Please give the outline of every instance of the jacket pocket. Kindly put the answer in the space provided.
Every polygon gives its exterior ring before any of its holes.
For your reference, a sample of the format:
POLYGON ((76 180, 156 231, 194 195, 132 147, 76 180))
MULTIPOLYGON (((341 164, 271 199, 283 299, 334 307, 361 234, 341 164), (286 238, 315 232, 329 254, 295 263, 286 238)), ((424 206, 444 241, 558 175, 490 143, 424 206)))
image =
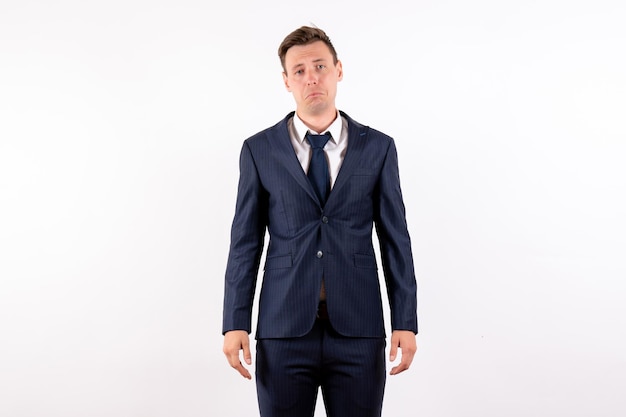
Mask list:
POLYGON ((285 255, 277 256, 267 257, 265 263, 265 269, 272 269, 287 268, 291 267, 293 263, 292 261, 292 257, 289 253, 289 255, 285 255))
POLYGON ((377 269, 376 259, 374 255, 362 254, 353 254, 354 260, 354 265, 358 268, 362 268, 377 269))

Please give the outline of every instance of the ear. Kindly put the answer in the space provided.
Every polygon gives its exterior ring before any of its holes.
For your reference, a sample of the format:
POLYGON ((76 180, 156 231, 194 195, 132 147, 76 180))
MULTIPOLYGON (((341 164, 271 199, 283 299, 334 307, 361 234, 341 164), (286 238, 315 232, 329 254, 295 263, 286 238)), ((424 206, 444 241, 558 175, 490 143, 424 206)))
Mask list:
POLYGON ((342 65, 341 61, 338 60, 336 66, 335 66, 337 71, 338 71, 337 75, 338 77, 338 81, 341 81, 343 77, 343 72, 342 65))
POLYGON ((288 92, 291 92, 291 89, 289 85, 289 82, 287 74, 284 71, 282 74, 285 87, 288 92))

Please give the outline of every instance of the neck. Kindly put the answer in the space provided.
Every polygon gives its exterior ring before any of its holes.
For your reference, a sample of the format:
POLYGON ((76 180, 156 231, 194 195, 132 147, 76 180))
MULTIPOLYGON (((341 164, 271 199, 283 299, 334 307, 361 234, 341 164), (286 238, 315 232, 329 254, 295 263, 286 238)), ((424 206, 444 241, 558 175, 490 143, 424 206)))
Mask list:
POLYGON ((335 120, 338 114, 337 108, 333 108, 332 111, 326 112, 322 114, 301 114, 299 111, 297 112, 298 116, 308 128, 316 132, 320 133, 324 133, 328 128, 335 120))

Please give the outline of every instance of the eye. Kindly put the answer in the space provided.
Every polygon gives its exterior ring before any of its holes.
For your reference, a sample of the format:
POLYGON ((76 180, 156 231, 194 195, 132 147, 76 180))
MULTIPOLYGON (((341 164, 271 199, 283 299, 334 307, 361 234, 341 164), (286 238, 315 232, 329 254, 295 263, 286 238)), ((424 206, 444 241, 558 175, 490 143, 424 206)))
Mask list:
POLYGON ((320 70, 324 69, 327 67, 323 64, 320 64, 316 67, 320 70))
POLYGON ((295 70, 295 75, 300 75, 304 73, 305 72, 301 69, 300 69, 296 71, 295 70))

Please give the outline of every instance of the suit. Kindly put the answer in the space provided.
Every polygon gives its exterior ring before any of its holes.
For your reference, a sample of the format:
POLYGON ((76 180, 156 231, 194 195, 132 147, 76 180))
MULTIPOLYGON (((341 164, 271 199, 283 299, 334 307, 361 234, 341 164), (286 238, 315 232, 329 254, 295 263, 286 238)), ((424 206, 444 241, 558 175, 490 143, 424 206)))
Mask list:
POLYGON ((277 124, 247 139, 243 144, 240 157, 240 177, 225 283, 223 330, 251 330, 252 307, 266 230, 270 234, 260 295, 257 329, 257 390, 261 415, 273 417, 309 416, 313 414, 318 387, 321 387, 328 416, 378 417, 381 413, 385 381, 385 330, 377 264, 372 239, 374 225, 378 235, 393 329, 417 332, 416 287, 410 241, 400 187, 395 144, 389 136, 354 121, 346 113, 341 113, 348 126, 347 150, 334 184, 325 204, 320 202, 294 151, 289 132, 289 122, 293 111, 277 124), (320 291, 323 282, 325 288, 328 321, 318 315, 320 291))
POLYGON ((240 176, 235 216, 232 225, 230 250, 226 272, 223 325, 223 332, 237 329, 251 331, 252 304, 266 227, 270 235, 260 296, 258 322, 256 334, 257 339, 299 337, 310 331, 315 321, 322 278, 326 287, 328 313, 334 329, 345 337, 384 337, 385 333, 377 267, 372 240, 372 231, 375 224, 381 249, 381 257, 391 312, 391 328, 417 332, 416 301, 416 285, 409 235, 407 229, 398 173, 397 156, 393 140, 382 133, 358 123, 342 112, 348 123, 348 148, 340 171, 326 204, 322 207, 296 157, 290 141, 287 123, 293 112, 276 124, 244 141, 240 157, 240 176))

